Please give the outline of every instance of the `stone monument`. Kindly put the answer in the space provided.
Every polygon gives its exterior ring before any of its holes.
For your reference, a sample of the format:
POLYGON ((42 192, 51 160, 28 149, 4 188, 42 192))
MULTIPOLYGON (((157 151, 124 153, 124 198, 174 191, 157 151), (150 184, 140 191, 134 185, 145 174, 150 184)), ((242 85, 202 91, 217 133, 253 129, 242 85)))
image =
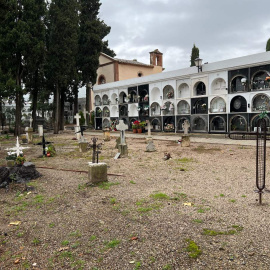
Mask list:
POLYGON ((182 137, 182 147, 189 147, 190 145, 190 136, 188 135, 188 131, 190 127, 190 124, 188 120, 184 120, 184 124, 183 122, 182 127, 184 130, 184 135, 182 137))
POLYGON ((110 139, 110 129, 109 128, 105 128, 103 129, 104 137, 104 141, 110 141, 111 137, 110 139))
POLYGON ((33 120, 31 117, 29 121, 30 121, 30 127, 26 128, 26 132, 28 141, 28 143, 32 143, 33 141, 33 131, 32 124, 33 120))
POLYGON ((79 119, 82 117, 77 113, 74 118, 76 119, 75 133, 76 135, 77 140, 80 140, 81 136, 80 130, 80 126, 79 119))
POLYGON ((43 125, 38 125, 38 129, 39 137, 43 137, 43 125))
POLYGON ((128 150, 127 145, 125 141, 125 130, 129 129, 128 128, 128 125, 124 124, 124 122, 123 120, 119 120, 119 124, 116 127, 118 131, 119 129, 120 133, 120 144, 118 146, 118 150, 122 158, 123 157, 128 155, 128 150))
POLYGON ((151 135, 151 130, 153 127, 150 123, 150 121, 148 120, 146 120, 147 125, 146 128, 148 132, 148 134, 146 138, 146 143, 150 143, 148 142, 153 141, 153 139, 151 135))

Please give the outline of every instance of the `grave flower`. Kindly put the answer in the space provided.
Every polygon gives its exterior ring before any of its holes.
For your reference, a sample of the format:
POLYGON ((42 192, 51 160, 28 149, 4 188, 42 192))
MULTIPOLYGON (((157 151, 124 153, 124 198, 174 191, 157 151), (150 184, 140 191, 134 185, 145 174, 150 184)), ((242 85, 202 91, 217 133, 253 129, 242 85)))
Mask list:
POLYGON ((139 128, 140 124, 140 122, 141 121, 135 120, 132 125, 132 129, 136 129, 139 128))
POLYGON ((172 90, 168 92, 167 93, 166 95, 168 99, 173 98, 174 94, 172 90))
POLYGON ((164 103, 161 107, 161 110, 166 110, 167 108, 167 107, 164 103))
POLYGON ((25 156, 22 154, 20 154, 16 159, 16 164, 19 165, 23 165, 26 160, 25 156))
POLYGON ((264 79, 268 82, 270 82, 270 76, 269 76, 264 79))
POLYGON ((170 111, 174 110, 174 104, 172 103, 170 103, 169 110, 172 110, 170 111))
POLYGON ((144 101, 148 101, 149 95, 147 95, 144 97, 144 101))

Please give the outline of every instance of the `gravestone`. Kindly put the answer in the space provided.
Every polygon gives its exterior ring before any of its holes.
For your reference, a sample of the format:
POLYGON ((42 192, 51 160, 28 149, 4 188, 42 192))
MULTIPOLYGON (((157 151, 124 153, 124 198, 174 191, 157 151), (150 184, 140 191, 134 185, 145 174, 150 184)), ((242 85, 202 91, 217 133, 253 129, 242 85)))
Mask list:
POLYGON ((153 141, 153 139, 151 135, 151 130, 153 127, 150 123, 150 121, 148 120, 146 120, 147 125, 146 128, 148 132, 148 134, 146 138, 146 143, 150 143, 148 142, 153 141))
POLYGON ((128 125, 124 124, 124 122, 123 120, 119 120, 119 124, 117 125, 116 126, 117 130, 121 131, 120 132, 120 143, 118 147, 118 151, 120 152, 121 157, 127 156, 128 154, 128 150, 127 145, 125 141, 125 130, 129 129, 128 128, 128 125))
POLYGON ((122 138, 118 137, 116 140, 116 144, 115 148, 118 149, 119 148, 120 140, 122 138))
POLYGON ((152 152, 156 151, 155 145, 154 145, 153 141, 149 141, 149 142, 146 148, 146 152, 152 152))
POLYGON ((43 125, 38 125, 38 129, 39 137, 42 137, 43 135, 43 125))
POLYGON ((80 130, 80 126, 79 119, 82 117, 77 113, 74 118, 76 119, 75 133, 78 141, 79 139, 80 141, 81 135, 80 130))
POLYGON ((92 161, 93 162, 89 162, 88 178, 90 183, 93 184, 95 184, 101 182, 107 181, 107 164, 105 163, 98 163, 98 154, 101 152, 96 149, 101 148, 101 143, 97 145, 97 141, 98 139, 94 137, 94 138, 90 139, 92 140, 92 145, 89 146, 93 148, 92 161))
POLYGON ((84 130, 85 132, 86 128, 82 126, 80 126, 80 130, 78 131, 81 135, 81 137, 79 143, 79 151, 82 152, 86 152, 87 150, 88 143, 85 139, 83 133, 84 130))
POLYGON ((104 141, 110 141, 111 137, 110 139, 110 129, 109 128, 105 128, 103 129, 104 135, 104 141))
POLYGON ((86 126, 87 124, 87 113, 89 116, 89 112, 85 110, 87 109, 84 108, 83 113, 85 121, 84 125, 86 126))
POLYGON ((184 147, 189 147, 190 145, 190 136, 188 135, 188 131, 190 127, 190 124, 188 120, 184 120, 184 124, 183 122, 182 127, 184 130, 184 136, 183 134, 182 139, 181 146, 184 147))

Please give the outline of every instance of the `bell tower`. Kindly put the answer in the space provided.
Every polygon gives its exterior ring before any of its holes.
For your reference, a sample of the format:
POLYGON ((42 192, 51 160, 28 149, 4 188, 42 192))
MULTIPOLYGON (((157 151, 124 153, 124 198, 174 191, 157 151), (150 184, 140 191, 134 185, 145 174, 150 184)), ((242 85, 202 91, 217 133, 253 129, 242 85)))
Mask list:
POLYGON ((151 52, 150 53, 150 65, 159 66, 161 66, 162 68, 163 64, 163 54, 157 49, 151 52))

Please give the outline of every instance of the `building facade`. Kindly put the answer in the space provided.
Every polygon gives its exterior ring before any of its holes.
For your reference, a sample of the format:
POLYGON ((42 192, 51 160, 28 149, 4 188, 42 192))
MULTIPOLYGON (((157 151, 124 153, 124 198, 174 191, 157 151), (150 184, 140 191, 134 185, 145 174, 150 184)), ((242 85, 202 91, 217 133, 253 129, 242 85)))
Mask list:
POLYGON ((183 132, 182 125, 185 119, 190 122, 190 131, 194 133, 198 132, 211 133, 226 133, 232 131, 254 131, 260 113, 263 109, 268 112, 267 121, 269 127, 270 111, 270 64, 270 52, 263 53, 202 65, 202 72, 197 67, 193 67, 120 81, 102 84, 94 86, 95 128, 100 129, 110 126, 112 121, 123 119, 130 129, 134 120, 145 120, 149 119, 153 127, 152 131, 160 131, 183 132))

